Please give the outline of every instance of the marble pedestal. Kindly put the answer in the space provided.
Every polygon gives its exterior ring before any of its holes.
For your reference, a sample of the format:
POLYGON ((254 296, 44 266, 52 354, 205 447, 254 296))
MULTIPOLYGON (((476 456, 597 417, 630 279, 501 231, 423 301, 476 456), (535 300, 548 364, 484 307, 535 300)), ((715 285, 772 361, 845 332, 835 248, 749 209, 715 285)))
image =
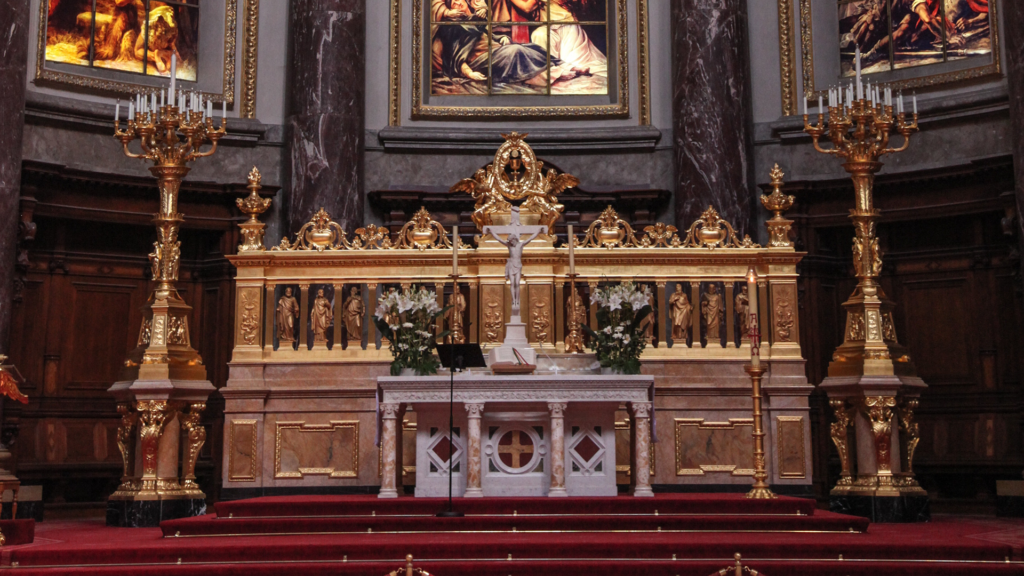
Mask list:
POLYGON ((514 315, 506 325, 506 335, 502 345, 489 351, 487 361, 488 366, 498 363, 516 363, 520 361, 515 352, 519 352, 526 364, 537 365, 537 354, 530 344, 526 334, 526 326, 518 315, 514 315))
POLYGON ((634 496, 652 496, 649 473, 651 399, 652 376, 547 375, 505 376, 466 374, 456 376, 454 394, 454 434, 448 432, 449 382, 448 377, 378 377, 382 431, 383 474, 380 493, 381 498, 397 497, 398 442, 396 421, 402 408, 411 408, 417 412, 416 453, 416 497, 442 497, 448 494, 448 459, 451 455, 453 496, 475 497, 535 496, 616 496, 615 411, 625 402, 633 415, 637 475, 634 481, 634 496))
POLYGON ((912 470, 913 454, 919 440, 919 429, 913 417, 921 393, 927 386, 919 377, 906 375, 863 375, 827 377, 820 386, 827 394, 837 421, 832 424, 831 436, 838 449, 842 468, 840 480, 830 494, 830 510, 838 512, 866 517, 875 522, 916 522, 930 520, 928 496, 916 481, 912 470), (856 459, 852 454, 847 428, 851 425, 854 429, 856 440, 856 459))
POLYGON ((208 380, 134 380, 117 382, 108 390, 116 399, 123 422, 118 432, 118 444, 125 462, 122 479, 119 489, 108 498, 107 525, 119 527, 155 527, 165 520, 202 515, 206 513, 206 496, 195 482, 195 463, 207 435, 199 420, 209 395, 216 390, 208 380))

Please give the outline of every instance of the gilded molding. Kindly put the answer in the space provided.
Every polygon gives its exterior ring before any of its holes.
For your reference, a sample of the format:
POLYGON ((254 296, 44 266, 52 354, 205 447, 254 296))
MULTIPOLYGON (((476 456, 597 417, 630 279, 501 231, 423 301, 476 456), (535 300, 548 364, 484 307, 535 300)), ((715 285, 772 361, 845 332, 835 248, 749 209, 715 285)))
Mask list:
MULTIPOLYGON (((997 1, 989 2, 992 27, 992 62, 983 66, 903 80, 895 80, 884 83, 895 91, 925 88, 961 82, 1002 73, 998 28, 999 18, 997 7, 997 1)), ((827 89, 815 90, 811 13, 811 0, 800 0, 801 44, 803 52, 802 64, 803 72, 803 92, 805 98, 812 99, 822 96, 827 96, 827 89)), ((781 26, 780 21, 780 51, 782 47, 781 26)), ((786 63, 783 57, 781 66, 785 69, 786 63)), ((795 109, 788 114, 797 114, 795 109)), ((793 42, 791 34, 789 44, 793 42)), ((781 5, 784 0, 779 0, 781 5)))
POLYGON ((795 48, 794 44, 792 0, 778 0, 778 22, 780 57, 780 73, 782 100, 782 112, 786 117, 797 113, 796 97, 795 48))
POLYGON ((402 7, 401 0, 392 0, 390 11, 390 27, 391 39, 389 48, 390 52, 389 108, 389 126, 400 126, 401 120, 401 13, 402 7))
POLYGON ((300 479, 307 475, 327 475, 331 478, 354 478, 358 476, 359 466, 359 421, 337 421, 333 420, 326 424, 307 424, 303 422, 277 422, 275 437, 275 456, 274 479, 300 479), (347 428, 352 430, 352 457, 350 469, 339 470, 335 468, 320 467, 312 468, 299 467, 294 471, 282 471, 281 449, 282 437, 282 431, 291 429, 306 433, 322 433, 347 428))
POLYGON ((648 0, 637 0, 638 32, 637 40, 638 54, 638 67, 639 99, 638 108, 639 124, 643 126, 651 126, 652 118, 650 106, 650 83, 649 72, 650 68, 649 21, 648 0))
POLYGON ((229 482, 252 482, 256 481, 257 473, 257 459, 258 453, 257 430, 257 421, 253 419, 231 420, 229 433, 228 478, 229 482), (247 474, 235 475, 236 442, 236 435, 240 429, 245 427, 251 428, 251 453, 249 471, 247 474))
MULTIPOLYGON (((528 106, 524 107, 504 106, 485 107, 481 106, 433 106, 423 103, 424 86, 422 73, 423 17, 422 0, 413 0, 412 59, 412 119, 456 118, 461 119, 483 118, 492 119, 559 118, 608 117, 629 118, 629 48, 627 0, 616 0, 617 9, 618 59, 618 102, 613 104, 582 106, 528 106)), ((393 64, 392 77, 396 73, 393 64)))
POLYGON ((243 62, 241 85, 240 116, 244 118, 256 118, 256 95, 258 63, 259 0, 245 0, 244 13, 243 62))
MULTIPOLYGON (((46 25, 48 14, 48 3, 40 1, 35 80, 68 85, 89 89, 124 94, 133 94, 141 91, 147 93, 157 92, 162 86, 104 79, 82 74, 56 71, 46 67, 46 25)), ((225 27, 223 73, 223 86, 221 94, 202 92, 203 96, 217 102, 225 101, 229 103, 234 103, 234 93, 236 58, 236 34, 237 0, 225 0, 225 27)), ((158 77, 139 76, 157 81, 158 77)))

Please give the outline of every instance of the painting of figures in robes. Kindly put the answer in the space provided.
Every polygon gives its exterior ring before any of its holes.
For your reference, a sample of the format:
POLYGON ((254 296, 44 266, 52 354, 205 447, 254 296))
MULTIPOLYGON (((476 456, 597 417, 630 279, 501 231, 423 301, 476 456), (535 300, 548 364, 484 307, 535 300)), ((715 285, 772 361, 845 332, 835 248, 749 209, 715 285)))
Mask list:
POLYGON ((990 9, 990 0, 846 0, 839 4, 841 67, 844 76, 853 76, 855 72, 854 58, 857 46, 861 49, 863 73, 870 73, 930 65, 978 57, 988 57, 992 55, 993 39, 990 9))
POLYGON ((608 0, 424 0, 429 2, 431 95, 608 95, 608 37, 609 21, 608 0))
POLYGON ((178 54, 177 79, 195 82, 198 72, 199 13, 199 0, 41 0, 49 3, 46 24, 46 61, 158 76, 170 77, 171 54, 178 54))

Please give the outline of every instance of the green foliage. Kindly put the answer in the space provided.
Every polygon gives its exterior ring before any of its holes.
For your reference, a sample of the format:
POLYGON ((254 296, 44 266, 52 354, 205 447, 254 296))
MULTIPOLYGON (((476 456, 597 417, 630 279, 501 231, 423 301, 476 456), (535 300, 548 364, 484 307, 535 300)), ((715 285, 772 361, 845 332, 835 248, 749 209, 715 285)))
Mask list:
POLYGON ((646 332, 641 326, 643 321, 653 311, 649 303, 650 293, 646 287, 641 288, 630 282, 621 284, 597 291, 593 297, 598 306, 597 318, 600 329, 595 331, 588 326, 581 327, 589 338, 589 347, 595 352, 602 367, 611 368, 625 374, 639 374, 641 369, 640 357, 648 342, 646 332))

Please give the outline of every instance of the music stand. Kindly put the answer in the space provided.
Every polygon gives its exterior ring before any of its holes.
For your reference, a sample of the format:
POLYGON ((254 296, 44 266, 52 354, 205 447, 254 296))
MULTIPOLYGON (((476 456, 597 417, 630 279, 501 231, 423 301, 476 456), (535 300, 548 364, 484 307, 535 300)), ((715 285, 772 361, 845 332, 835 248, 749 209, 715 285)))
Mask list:
POLYGON ((453 438, 454 434, 453 402, 454 398, 454 374, 456 370, 463 370, 467 368, 481 368, 487 366, 479 344, 445 344, 437 346, 438 355, 443 367, 449 368, 451 373, 449 417, 449 450, 448 461, 449 493, 447 510, 443 510, 437 513, 436 517, 463 517, 464 513, 453 510, 452 495, 452 460, 455 450, 453 438))

